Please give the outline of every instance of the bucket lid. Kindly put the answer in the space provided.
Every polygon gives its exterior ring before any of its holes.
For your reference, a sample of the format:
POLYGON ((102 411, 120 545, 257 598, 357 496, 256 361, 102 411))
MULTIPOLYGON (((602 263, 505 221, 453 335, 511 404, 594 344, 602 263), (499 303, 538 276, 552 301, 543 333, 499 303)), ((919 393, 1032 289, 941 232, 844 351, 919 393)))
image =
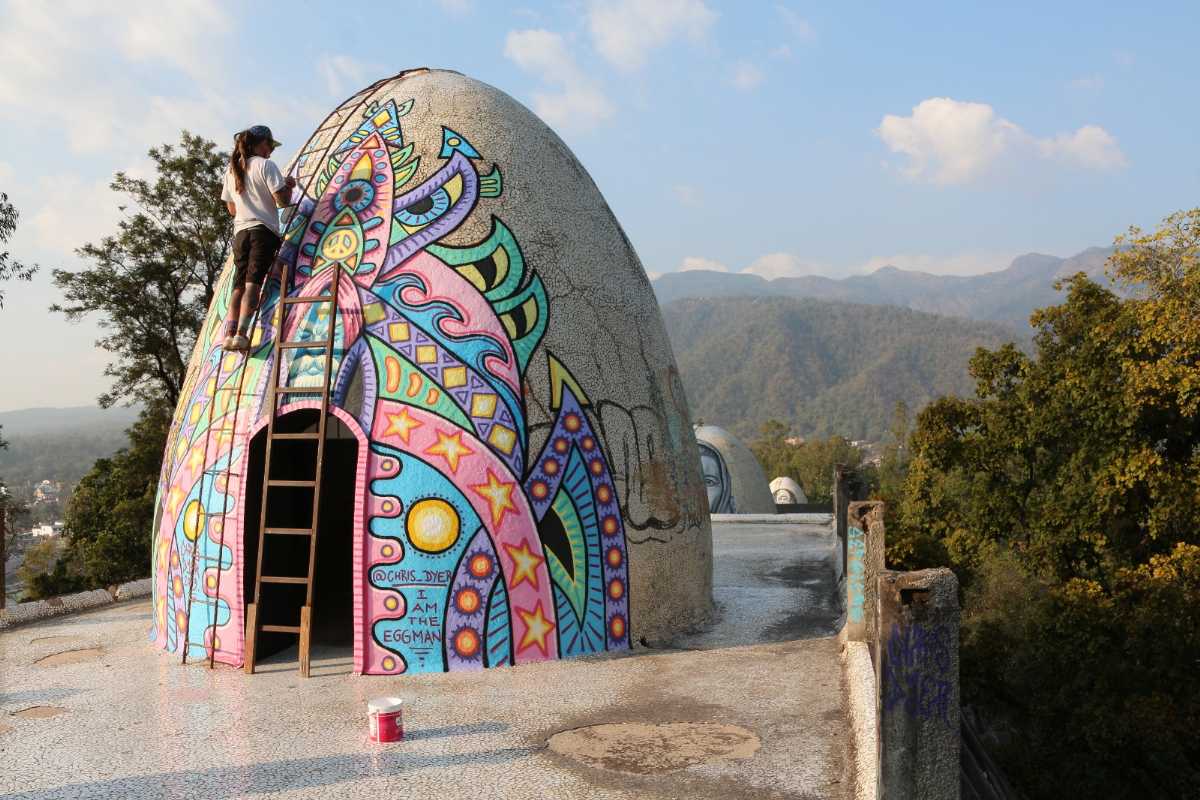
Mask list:
POLYGON ((402 699, 397 697, 379 697, 368 701, 368 709, 369 713, 386 713, 400 711, 402 706, 402 699))

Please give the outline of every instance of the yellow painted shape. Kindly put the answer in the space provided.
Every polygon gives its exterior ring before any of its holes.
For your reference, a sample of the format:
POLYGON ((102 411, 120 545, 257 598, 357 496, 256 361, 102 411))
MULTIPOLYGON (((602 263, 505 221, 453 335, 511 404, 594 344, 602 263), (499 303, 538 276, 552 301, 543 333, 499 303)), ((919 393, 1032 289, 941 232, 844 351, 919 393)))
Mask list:
POLYGON ((471 407, 471 416, 476 417, 490 417, 494 414, 497 404, 497 395, 493 394, 477 394, 473 396, 471 407))
POLYGON ((413 545, 426 552, 439 553, 448 549, 458 540, 461 528, 459 517, 453 506, 441 498, 427 498, 416 502, 411 507, 406 518, 406 532, 413 545))
POLYGON ((421 345, 416 348, 416 354, 417 362, 423 364, 435 363, 437 360, 437 348, 432 345, 421 345))
POLYGON ((388 325, 388 334, 392 342, 401 342, 408 341, 410 334, 409 324, 406 322, 396 322, 388 325))
POLYGON ((373 324, 386 318, 386 313, 380 303, 371 303, 363 306, 363 315, 367 324, 373 324))
POLYGON ((447 389, 456 388, 465 385, 467 380, 466 371, 465 367, 452 367, 448 368, 443 371, 443 384, 447 389))
POLYGON ((515 432, 507 427, 497 424, 492 429, 488 438, 489 442, 507 455, 511 453, 516 442, 515 432))

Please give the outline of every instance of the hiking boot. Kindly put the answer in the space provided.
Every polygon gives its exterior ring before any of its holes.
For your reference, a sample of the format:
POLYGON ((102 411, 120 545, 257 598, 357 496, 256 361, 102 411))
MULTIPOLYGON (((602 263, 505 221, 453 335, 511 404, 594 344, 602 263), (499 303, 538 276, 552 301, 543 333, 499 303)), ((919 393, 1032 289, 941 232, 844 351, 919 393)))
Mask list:
POLYGON ((244 335, 239 334, 229 338, 226 344, 225 349, 232 351, 244 351, 250 348, 250 341, 248 337, 244 335))

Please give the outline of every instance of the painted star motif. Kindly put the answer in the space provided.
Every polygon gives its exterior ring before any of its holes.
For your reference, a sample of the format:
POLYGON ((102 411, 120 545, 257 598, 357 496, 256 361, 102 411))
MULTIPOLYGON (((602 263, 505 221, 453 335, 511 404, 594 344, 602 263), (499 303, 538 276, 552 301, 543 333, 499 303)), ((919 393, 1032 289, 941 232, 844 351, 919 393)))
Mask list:
POLYGON ((180 506, 185 498, 184 492, 177 487, 172 487, 168 495, 167 508, 172 517, 177 517, 180 506))
POLYGON ((512 493, 516 484, 509 482, 503 482, 494 474, 492 470, 488 468, 488 484, 471 485, 472 490, 489 502, 494 526, 498 526, 502 520, 506 511, 516 513, 516 508, 512 502, 512 493))
POLYGON ((410 432, 414 429, 421 426, 421 423, 413 419, 409 416, 407 408, 402 408, 399 414, 387 413, 388 427, 384 433, 385 437, 396 433, 404 443, 408 444, 410 432))
POLYGON ((193 474, 199 473, 204 465, 205 454, 203 447, 198 445, 192 448, 187 464, 193 474))
POLYGON ((523 650, 535 643, 544 656, 548 655, 545 638, 554 628, 554 623, 545 617, 540 603, 538 603, 533 612, 518 608, 516 610, 526 627, 525 632, 522 637, 519 649, 523 650))
POLYGON ((449 435, 438 429, 436 433, 438 441, 425 450, 425 454, 440 455, 445 459, 452 473, 456 474, 461 456, 472 455, 476 452, 468 448, 461 440, 462 431, 456 431, 449 435))
POLYGON ((527 542, 522 542, 520 547, 505 543, 504 547, 513 563, 512 579, 509 587, 515 587, 523 580, 527 581, 536 589, 538 585, 537 570, 544 562, 544 558, 531 551, 527 542))

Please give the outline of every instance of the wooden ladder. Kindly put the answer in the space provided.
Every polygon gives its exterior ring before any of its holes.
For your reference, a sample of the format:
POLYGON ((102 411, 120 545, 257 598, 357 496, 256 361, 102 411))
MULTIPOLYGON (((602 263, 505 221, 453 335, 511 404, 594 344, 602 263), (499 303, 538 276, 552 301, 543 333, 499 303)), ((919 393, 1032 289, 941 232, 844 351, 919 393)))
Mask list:
POLYGON ((252 674, 255 668, 257 640, 260 631, 299 635, 299 670, 304 677, 309 677, 314 576, 327 424, 329 415, 330 383, 338 313, 338 293, 342 266, 335 263, 328 293, 306 297, 288 297, 290 267, 284 267, 281 279, 269 397, 270 408, 265 455, 254 598, 247 608, 246 627, 245 671, 252 674), (275 536, 307 536, 309 540, 307 576, 263 575, 264 552, 275 536), (305 603, 300 607, 296 625, 262 624, 257 617, 264 585, 302 585, 306 587, 305 603), (272 477, 273 443, 281 440, 310 440, 316 443, 315 470, 311 479, 276 479, 272 477), (279 386, 279 375, 285 350, 324 348, 323 380, 320 386, 279 386), (310 525, 306 527, 268 527, 272 491, 285 488, 309 490, 312 494, 310 525), (328 303, 330 318, 327 338, 319 341, 284 341, 289 308, 294 305, 328 303), (279 399, 298 394, 320 394, 320 412, 316 432, 276 432, 275 425, 279 412, 279 399))

